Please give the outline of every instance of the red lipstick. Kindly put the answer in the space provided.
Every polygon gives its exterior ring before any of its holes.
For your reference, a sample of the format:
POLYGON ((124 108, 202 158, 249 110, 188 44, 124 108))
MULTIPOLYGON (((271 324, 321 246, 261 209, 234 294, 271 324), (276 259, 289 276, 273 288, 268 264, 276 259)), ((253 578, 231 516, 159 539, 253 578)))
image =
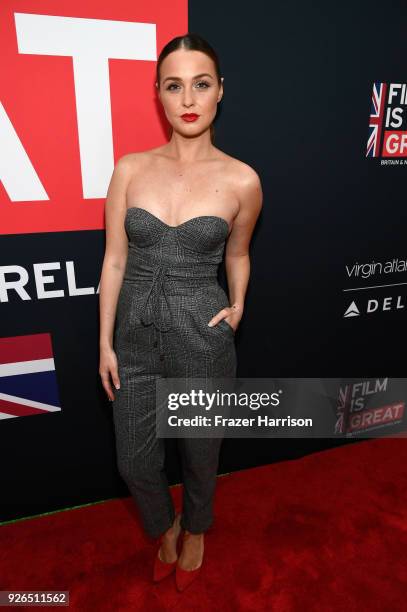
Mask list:
POLYGON ((186 113, 181 116, 181 117, 184 121, 189 122, 193 122, 200 116, 194 113, 186 113))

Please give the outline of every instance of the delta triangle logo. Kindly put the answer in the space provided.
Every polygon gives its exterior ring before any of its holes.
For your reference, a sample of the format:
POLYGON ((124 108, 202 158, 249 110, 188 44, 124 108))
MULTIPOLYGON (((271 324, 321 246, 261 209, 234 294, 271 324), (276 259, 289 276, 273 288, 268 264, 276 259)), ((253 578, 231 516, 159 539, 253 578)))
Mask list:
POLYGON ((360 316, 360 313, 357 307, 355 302, 353 301, 347 309, 344 315, 344 318, 351 317, 360 316))

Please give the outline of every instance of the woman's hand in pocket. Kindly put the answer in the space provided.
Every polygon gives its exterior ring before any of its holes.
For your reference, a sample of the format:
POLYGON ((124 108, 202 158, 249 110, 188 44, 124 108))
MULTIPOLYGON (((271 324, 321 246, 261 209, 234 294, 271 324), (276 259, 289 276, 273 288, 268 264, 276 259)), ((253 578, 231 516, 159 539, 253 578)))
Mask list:
POLYGON ((235 333, 243 314, 243 309, 239 305, 235 303, 229 307, 226 307, 219 311, 208 323, 209 326, 212 327, 219 323, 223 318, 226 321, 235 333))

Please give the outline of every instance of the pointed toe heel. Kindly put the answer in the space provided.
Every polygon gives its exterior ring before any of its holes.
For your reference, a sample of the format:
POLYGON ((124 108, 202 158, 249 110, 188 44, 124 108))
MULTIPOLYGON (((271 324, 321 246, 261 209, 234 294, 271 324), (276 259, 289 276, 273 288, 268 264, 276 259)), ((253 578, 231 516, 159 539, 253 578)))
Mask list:
MULTIPOLYGON (((164 562, 160 557, 160 550, 162 542, 162 535, 159 540, 159 545, 156 556, 154 561, 153 570, 153 581, 158 582, 170 575, 174 572, 177 564, 178 558, 171 562, 164 562)), ((176 544, 177 554, 179 554, 179 536, 182 530, 180 530, 177 539, 176 544)), ((181 516, 178 514, 175 520, 179 522, 181 516)))
POLYGON ((177 588, 180 592, 184 590, 197 578, 200 573, 202 566, 202 564, 197 568, 193 570, 185 570, 177 564, 176 567, 176 572, 175 576, 176 584, 177 588))
POLYGON ((176 559, 174 562, 169 563, 162 561, 159 556, 159 551, 158 551, 154 562, 153 573, 153 581, 158 582, 165 578, 171 574, 172 574, 176 567, 177 561, 176 559))

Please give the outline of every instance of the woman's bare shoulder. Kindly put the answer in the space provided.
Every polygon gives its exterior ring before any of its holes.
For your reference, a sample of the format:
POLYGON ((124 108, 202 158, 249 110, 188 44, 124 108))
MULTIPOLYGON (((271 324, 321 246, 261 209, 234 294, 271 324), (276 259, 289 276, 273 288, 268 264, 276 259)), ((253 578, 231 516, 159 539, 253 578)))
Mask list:
POLYGON ((263 199, 262 187, 259 175, 255 169, 247 163, 235 157, 223 153, 225 167, 224 174, 228 179, 239 204, 239 209, 238 213, 250 219, 250 223, 255 221, 262 207, 263 199))
POLYGON ((134 152, 129 153, 125 154, 119 158, 116 162, 115 166, 120 166, 124 169, 134 170, 142 164, 150 161, 160 153, 161 147, 157 147, 152 149, 134 152))
POLYGON ((259 175, 255 169, 247 163, 237 158, 222 152, 222 155, 224 163, 224 171, 230 180, 232 184, 236 186, 237 188, 258 189, 261 183, 259 175))

